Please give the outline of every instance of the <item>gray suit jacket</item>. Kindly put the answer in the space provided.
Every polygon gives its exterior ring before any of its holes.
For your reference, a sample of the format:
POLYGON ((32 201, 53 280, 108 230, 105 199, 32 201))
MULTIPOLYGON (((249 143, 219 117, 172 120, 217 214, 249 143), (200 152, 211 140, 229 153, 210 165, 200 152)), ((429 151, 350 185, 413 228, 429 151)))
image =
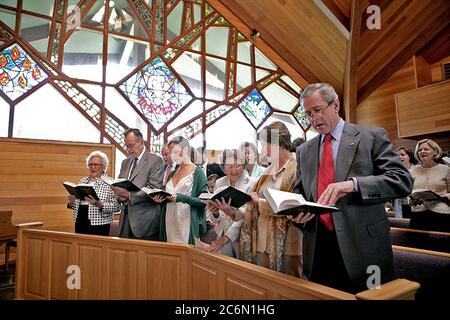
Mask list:
MULTIPOLYGON (((393 152, 391 144, 384 129, 372 127, 363 127, 349 123, 345 123, 337 154, 335 166, 335 182, 345 181, 354 177, 358 180, 359 191, 349 194, 337 201, 336 206, 342 210, 332 214, 339 247, 349 276, 358 285, 365 286, 368 276, 367 267, 371 265, 379 265, 381 272, 381 283, 391 280, 394 275, 392 250, 389 235, 389 226, 383 203, 394 198, 402 198, 411 192, 413 185, 413 180, 407 169, 402 165, 397 155, 393 152)), ((307 200, 316 202, 318 177, 320 135, 301 145, 297 150, 297 179, 294 191, 303 194, 307 200)), ((309 277, 312 271, 318 218, 305 223, 304 229, 303 248, 304 269, 305 275, 309 277)))
MULTIPOLYGON (((127 215, 129 224, 134 235, 139 238, 146 239, 159 240, 160 206, 153 203, 143 191, 130 192, 130 198, 127 207, 127 215)), ((163 172, 164 163, 162 158, 147 151, 145 151, 142 157, 139 161, 130 179, 137 187, 141 188, 145 186, 162 189, 162 185, 164 170, 163 172)), ((133 160, 130 156, 122 162, 119 178, 127 179, 133 160)), ((123 205, 119 228, 121 236, 127 237, 126 231, 123 227, 125 211, 125 207, 123 205)))

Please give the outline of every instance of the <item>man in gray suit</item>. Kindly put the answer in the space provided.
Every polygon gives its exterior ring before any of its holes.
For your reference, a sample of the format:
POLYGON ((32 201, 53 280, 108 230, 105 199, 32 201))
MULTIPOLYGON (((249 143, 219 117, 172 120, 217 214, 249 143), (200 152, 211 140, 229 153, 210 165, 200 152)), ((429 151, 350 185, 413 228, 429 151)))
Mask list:
MULTIPOLYGON (((134 192, 128 192, 126 189, 115 187, 113 189, 119 199, 122 203, 121 217, 119 227, 119 236, 122 237, 152 240, 159 240, 160 206, 156 204, 142 191, 134 192)), ((162 188, 163 176, 163 160, 158 156, 146 151, 142 134, 138 129, 130 129, 125 132, 124 140, 129 156, 122 163, 119 178, 127 179, 140 188, 145 186, 153 188, 162 188)))
POLYGON ((389 235, 389 225, 383 203, 392 199, 405 197, 412 191, 413 180, 407 169, 403 166, 395 153, 384 129, 373 127, 364 127, 345 122, 339 116, 340 103, 336 91, 328 84, 318 83, 309 85, 302 94, 304 110, 319 135, 301 145, 297 150, 297 179, 294 191, 303 194, 306 200, 317 202, 324 205, 335 204, 340 211, 316 217, 309 213, 301 212, 297 217, 290 217, 304 232, 303 244, 304 274, 308 280, 346 291, 355 293, 394 279, 393 256, 389 235))

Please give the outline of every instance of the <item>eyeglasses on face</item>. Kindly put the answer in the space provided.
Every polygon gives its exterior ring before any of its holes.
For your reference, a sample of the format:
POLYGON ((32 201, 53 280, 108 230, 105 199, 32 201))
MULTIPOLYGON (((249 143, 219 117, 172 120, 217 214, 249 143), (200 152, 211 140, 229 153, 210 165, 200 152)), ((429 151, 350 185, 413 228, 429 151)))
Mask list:
POLYGON ((232 169, 239 169, 244 166, 242 165, 244 164, 225 164, 225 166, 224 164, 225 168, 232 169))
POLYGON ((88 166, 89 168, 94 167, 101 167, 102 165, 103 164, 93 163, 89 163, 88 166))
POLYGON ((305 111, 305 115, 310 119, 314 116, 322 115, 327 108, 333 103, 334 103, 334 100, 333 100, 325 106, 317 106, 313 108, 313 109, 309 111, 305 111))

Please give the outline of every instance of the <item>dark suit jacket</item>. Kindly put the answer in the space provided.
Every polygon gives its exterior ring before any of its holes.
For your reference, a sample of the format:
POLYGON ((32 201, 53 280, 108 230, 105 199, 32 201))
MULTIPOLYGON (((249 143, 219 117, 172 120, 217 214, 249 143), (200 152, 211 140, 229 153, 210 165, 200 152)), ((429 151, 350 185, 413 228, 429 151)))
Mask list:
MULTIPOLYGON (((159 240, 159 232, 160 206, 153 203, 142 190, 137 192, 130 192, 130 199, 128 205, 128 218, 132 232, 136 237, 146 239, 159 240)), ((145 151, 142 157, 139 161, 130 179, 137 187, 141 188, 145 186, 161 189, 162 185, 164 170, 163 172, 164 163, 162 158, 147 151, 145 151)), ((123 178, 127 179, 133 159, 129 157, 122 162, 119 178, 123 178)), ((122 225, 125 206, 123 206, 119 229, 121 236, 128 237, 123 232, 122 225)))
POLYGON ((220 178, 221 177, 225 176, 225 174, 222 169, 220 165, 216 163, 208 163, 206 169, 206 175, 207 179, 211 174, 218 174, 220 178))
MULTIPOLYGON (((394 198, 402 198, 411 192, 413 185, 413 180, 407 169, 402 165, 398 157, 393 151, 385 130, 380 128, 359 126, 349 123, 345 123, 337 154, 335 166, 335 182, 345 181, 354 177, 358 180, 359 192, 350 193, 336 202, 336 206, 342 210, 332 214, 339 247, 350 278, 359 286, 365 286, 368 276, 367 267, 371 265, 378 265, 381 270, 381 283, 391 280, 394 275, 392 250, 389 235, 389 226, 384 207, 385 202, 394 198)), ((306 142, 297 149, 297 179, 294 191, 303 194, 307 200, 317 202, 317 182, 318 176, 320 135, 306 142)), ((304 272, 307 277, 311 276, 318 219, 316 218, 305 224, 304 229, 303 248, 304 272)))

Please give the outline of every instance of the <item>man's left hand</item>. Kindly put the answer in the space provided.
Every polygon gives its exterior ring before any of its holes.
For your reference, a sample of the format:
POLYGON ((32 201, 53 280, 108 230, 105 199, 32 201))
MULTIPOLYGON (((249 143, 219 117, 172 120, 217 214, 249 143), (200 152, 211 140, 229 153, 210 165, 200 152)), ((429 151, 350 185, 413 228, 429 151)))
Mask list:
POLYGON ((354 191, 354 183, 352 179, 347 181, 340 182, 329 184, 327 187, 318 199, 317 203, 324 205, 334 204, 341 198, 350 193, 354 191))

